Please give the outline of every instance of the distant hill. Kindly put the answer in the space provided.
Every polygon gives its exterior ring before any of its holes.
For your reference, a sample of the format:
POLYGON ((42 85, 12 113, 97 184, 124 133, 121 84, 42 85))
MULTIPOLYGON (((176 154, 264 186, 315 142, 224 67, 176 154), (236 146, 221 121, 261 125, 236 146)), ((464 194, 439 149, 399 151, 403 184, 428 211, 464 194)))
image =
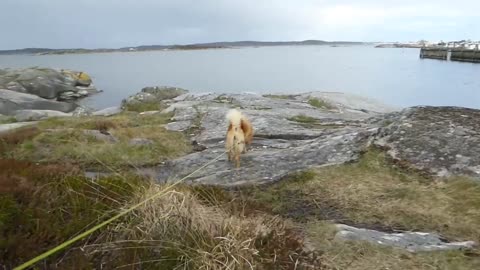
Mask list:
POLYGON ((140 46, 119 48, 85 49, 80 48, 74 49, 61 49, 39 48, 28 48, 12 50, 0 50, 0 55, 31 54, 67 54, 90 53, 113 52, 140 51, 169 50, 187 50, 210 49, 223 48, 246 47, 284 46, 295 46, 318 45, 361 45, 368 44, 361 42, 339 41, 306 40, 305 40, 303 41, 245 41, 223 42, 201 43, 182 45, 144 45, 140 46))

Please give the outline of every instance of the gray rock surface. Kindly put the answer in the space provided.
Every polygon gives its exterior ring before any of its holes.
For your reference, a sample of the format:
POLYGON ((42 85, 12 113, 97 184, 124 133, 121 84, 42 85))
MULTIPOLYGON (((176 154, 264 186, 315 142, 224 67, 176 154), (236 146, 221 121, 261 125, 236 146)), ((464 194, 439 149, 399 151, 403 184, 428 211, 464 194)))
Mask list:
POLYGON ((29 93, 47 99, 55 99, 60 93, 70 91, 76 91, 72 81, 67 79, 61 72, 52 69, 44 68, 27 68, 25 69, 7 69, 6 73, 0 76, 0 87, 19 92, 29 93))
POLYGON ((392 158, 399 161, 403 164, 429 173, 440 177, 456 175, 466 175, 480 179, 480 110, 455 107, 414 107, 406 109, 401 112, 385 116, 387 120, 383 122, 383 126, 374 143, 378 146, 385 147, 392 158))
POLYGON ((70 112, 74 110, 78 105, 71 103, 60 102, 46 99, 30 94, 23 93, 2 89, 0 89, 0 114, 10 115, 14 114, 14 111, 19 110, 31 109, 32 110, 53 110, 63 112, 70 112))
POLYGON ((20 122, 27 121, 36 121, 53 117, 69 117, 73 115, 70 113, 64 113, 59 111, 45 110, 18 110, 14 112, 14 116, 16 120, 20 122))
POLYGON ((336 226, 339 231, 335 234, 335 239, 345 241, 366 241, 371 243, 405 249, 412 252, 440 251, 451 250, 471 249, 477 245, 474 241, 454 242, 446 242, 438 235, 433 233, 415 232, 387 233, 374 230, 363 229, 341 224, 337 224, 336 226))
POLYGON ((370 138, 378 132, 378 125, 370 123, 366 119, 379 115, 379 111, 388 111, 387 107, 383 105, 376 107, 376 103, 369 103, 362 99, 362 103, 356 104, 357 97, 343 97, 350 104, 338 104, 338 110, 326 110, 313 107, 307 103, 310 96, 318 93, 299 95, 291 99, 274 99, 252 94, 242 94, 222 95, 212 93, 186 94, 174 98, 171 102, 174 121, 166 126, 169 130, 187 131, 197 143, 203 147, 199 151, 169 162, 157 169, 157 179, 161 181, 181 178, 224 152, 224 139, 227 127, 225 116, 229 108, 238 107, 251 120, 255 130, 255 137, 251 150, 241 157, 241 169, 235 169, 231 163, 227 162, 225 155, 194 176, 191 180, 196 183, 232 186, 237 185, 266 183, 276 181, 297 170, 303 170, 311 167, 345 163, 357 159, 359 154, 368 143, 370 138), (307 115, 312 122, 302 124, 293 119, 300 115, 307 115), (362 106, 369 107, 365 111, 362 106))
POLYGON ((93 112, 93 115, 96 116, 110 116, 118 114, 122 112, 121 108, 117 106, 115 107, 111 107, 97 111, 93 112))

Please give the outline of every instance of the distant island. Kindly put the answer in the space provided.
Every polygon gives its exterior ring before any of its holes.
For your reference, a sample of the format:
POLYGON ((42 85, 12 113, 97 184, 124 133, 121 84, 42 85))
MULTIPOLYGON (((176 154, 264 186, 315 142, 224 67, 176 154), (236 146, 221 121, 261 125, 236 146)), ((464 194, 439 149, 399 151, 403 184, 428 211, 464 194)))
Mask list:
POLYGON ((85 49, 83 48, 62 49, 40 48, 29 48, 9 50, 0 50, 0 55, 31 54, 39 55, 60 54, 70 54, 93 53, 118 52, 150 51, 163 50, 190 50, 213 49, 249 47, 283 46, 297 46, 320 45, 341 46, 362 45, 371 44, 363 42, 339 41, 307 40, 302 41, 245 41, 223 42, 201 43, 182 45, 145 45, 132 47, 114 48, 85 49))

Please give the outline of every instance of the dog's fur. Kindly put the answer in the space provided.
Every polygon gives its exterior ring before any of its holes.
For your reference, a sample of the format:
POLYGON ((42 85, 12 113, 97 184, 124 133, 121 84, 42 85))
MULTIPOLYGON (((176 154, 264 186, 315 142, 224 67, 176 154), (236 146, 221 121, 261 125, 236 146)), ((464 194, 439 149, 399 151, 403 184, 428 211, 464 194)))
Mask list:
POLYGON ((235 109, 233 109, 228 112, 227 117, 229 124, 227 133, 226 138, 226 149, 228 153, 228 157, 229 161, 234 161, 237 168, 240 167, 240 155, 246 152, 246 144, 251 144, 253 137, 253 128, 250 122, 241 112, 235 109))

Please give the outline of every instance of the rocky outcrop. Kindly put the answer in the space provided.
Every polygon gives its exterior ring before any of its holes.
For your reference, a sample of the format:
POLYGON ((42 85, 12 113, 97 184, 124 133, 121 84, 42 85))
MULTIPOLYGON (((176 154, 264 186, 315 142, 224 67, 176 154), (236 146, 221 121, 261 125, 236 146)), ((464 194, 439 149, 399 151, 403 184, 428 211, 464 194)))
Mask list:
POLYGON ((72 101, 89 95, 98 92, 94 86, 90 77, 86 73, 67 70, 58 70, 46 68, 37 68, 13 69, 6 69, 0 70, 0 112, 6 114, 12 114, 16 110, 30 109, 41 110, 52 110, 64 112, 69 112, 75 109, 77 105, 59 103, 54 101, 72 101))
POLYGON ((185 93, 172 99, 162 99, 163 104, 170 105, 162 113, 173 113, 172 122, 166 125, 166 129, 186 132, 191 138, 196 150, 191 154, 169 162, 156 169, 156 178, 160 181, 171 179, 178 179, 223 153, 226 128, 225 113, 232 107, 240 108, 251 120, 255 128, 254 142, 250 150, 241 158, 242 166, 238 171, 223 157, 192 177, 192 181, 196 183, 225 185, 226 186, 274 182, 295 171, 307 169, 311 167, 332 165, 356 160, 360 152, 371 145, 385 148, 390 156, 402 165, 421 170, 433 176, 467 175, 480 179, 480 143, 478 118, 480 111, 471 109, 450 107, 416 107, 399 111, 372 100, 342 93, 322 92, 312 92, 294 95, 277 95, 263 96, 251 93, 231 94, 202 93, 198 94, 185 93), (316 99, 329 104, 328 108, 313 106, 311 99, 316 99))
POLYGON ((434 176, 441 177, 456 175, 465 175, 480 179, 480 121, 480 110, 455 107, 412 107, 391 115, 386 115, 381 131, 375 139, 375 145, 385 147, 389 156, 403 164, 428 173, 434 176))
POLYGON ((0 88, 18 92, 32 94, 47 99, 72 99, 82 97, 96 91, 92 84, 91 78, 86 73, 67 70, 58 70, 47 68, 37 68, 13 69, 5 69, 0 74, 0 88), (79 86, 88 88, 90 90, 78 88, 79 86), (75 93, 73 94, 64 94, 66 93, 75 93))
POLYGON ((255 94, 238 94, 226 95, 210 93, 200 94, 185 94, 164 102, 171 105, 165 111, 174 113, 173 122, 167 125, 167 129, 187 132, 195 142, 199 151, 172 161, 158 168, 157 179, 163 181, 170 179, 177 179, 186 175, 224 152, 224 138, 227 126, 225 115, 230 108, 239 107, 251 120, 255 129, 255 139, 250 151, 243 155, 241 169, 236 169, 226 160, 226 156, 211 164, 193 177, 195 183, 231 186, 235 185, 267 183, 279 180, 286 175, 298 170, 304 170, 311 167, 345 163, 357 159, 359 154, 366 146, 372 136, 378 132, 377 125, 369 123, 367 119, 392 110, 378 103, 354 96, 338 93, 323 93, 318 92, 298 95, 286 98, 270 98, 255 94), (312 106, 308 103, 311 98, 321 99, 335 105, 335 109, 323 109, 312 106))
POLYGON ((73 103, 68 103, 45 99, 31 94, 22 93, 3 89, 0 89, 0 114, 11 115, 18 110, 51 110, 63 112, 71 112, 78 106, 73 103))

